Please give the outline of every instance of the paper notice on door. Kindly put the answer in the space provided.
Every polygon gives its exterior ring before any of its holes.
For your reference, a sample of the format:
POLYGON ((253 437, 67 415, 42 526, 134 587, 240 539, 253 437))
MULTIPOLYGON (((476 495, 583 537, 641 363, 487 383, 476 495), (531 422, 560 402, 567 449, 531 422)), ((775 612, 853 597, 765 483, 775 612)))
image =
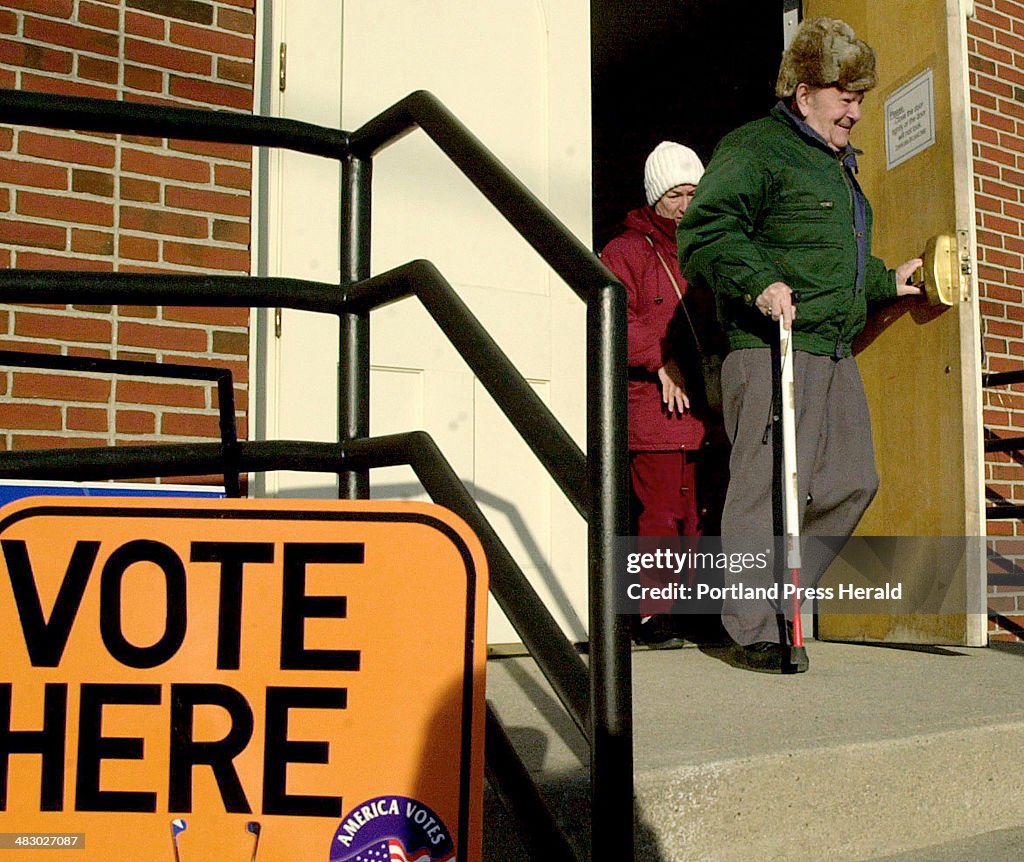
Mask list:
POLYGON ((933 145, 936 139, 935 124, 933 71, 929 68, 894 91, 885 101, 885 128, 887 167, 890 170, 933 145))

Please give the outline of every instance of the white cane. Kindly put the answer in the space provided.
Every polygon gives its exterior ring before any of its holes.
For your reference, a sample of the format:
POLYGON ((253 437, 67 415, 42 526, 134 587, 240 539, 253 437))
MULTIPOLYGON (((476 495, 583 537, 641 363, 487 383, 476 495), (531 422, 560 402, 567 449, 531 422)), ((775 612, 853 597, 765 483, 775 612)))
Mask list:
POLYGON ((792 331, 785 327, 784 317, 780 317, 779 322, 781 378, 781 416, 783 447, 783 488, 786 540, 786 562, 793 590, 791 654, 790 661, 793 666, 806 662, 806 651, 804 646, 800 610, 800 574, 801 566, 800 551, 799 498, 796 447, 796 416, 794 370, 794 353, 792 347, 792 331))

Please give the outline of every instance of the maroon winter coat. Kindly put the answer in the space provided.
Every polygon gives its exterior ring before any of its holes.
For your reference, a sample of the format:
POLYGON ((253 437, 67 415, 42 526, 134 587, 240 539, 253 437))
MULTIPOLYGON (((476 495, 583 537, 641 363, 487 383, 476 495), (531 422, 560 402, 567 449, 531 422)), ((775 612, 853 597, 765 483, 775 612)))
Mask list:
MULTIPOLYGON (((663 402, 657 371, 670 358, 676 358, 680 365, 680 350, 693 350, 684 317, 676 323, 673 332, 683 332, 686 340, 678 338, 671 344, 668 337, 669 324, 680 305, 674 287, 646 236, 650 238, 672 271, 683 294, 687 296, 688 284, 679 272, 674 222, 655 213, 651 206, 631 211, 625 219, 625 231, 608 243, 601 254, 602 262, 626 285, 628 296, 628 444, 630 450, 658 451, 697 448, 705 436, 705 422, 691 413, 669 413, 663 402)), ((706 302, 696 302, 696 294, 686 298, 698 330, 708 311, 706 302)))

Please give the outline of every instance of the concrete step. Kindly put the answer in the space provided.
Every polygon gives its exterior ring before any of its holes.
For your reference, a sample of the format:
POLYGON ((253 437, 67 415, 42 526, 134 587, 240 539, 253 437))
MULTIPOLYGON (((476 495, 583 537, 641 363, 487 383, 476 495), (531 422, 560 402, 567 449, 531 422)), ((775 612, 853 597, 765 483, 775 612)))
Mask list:
MULTIPOLYGON (((751 673, 728 665, 714 649, 634 652, 634 704, 637 862, 676 862, 680 860, 885 860, 1020 859, 1024 830, 1024 785, 1019 774, 1019 752, 1024 750, 1024 645, 995 645, 987 649, 892 647, 809 642, 810 673, 785 677, 751 673)), ((534 776, 578 846, 585 848, 588 833, 586 772, 587 750, 530 659, 513 658, 489 662, 488 696, 534 776)), ((515 862, 525 859, 498 806, 491 802, 484 833, 490 861, 515 862)))
POLYGON ((965 862, 965 860, 995 860, 995 862, 1007 862, 1024 858, 1024 827, 1016 827, 989 832, 963 839, 883 857, 878 857, 870 862, 965 862))

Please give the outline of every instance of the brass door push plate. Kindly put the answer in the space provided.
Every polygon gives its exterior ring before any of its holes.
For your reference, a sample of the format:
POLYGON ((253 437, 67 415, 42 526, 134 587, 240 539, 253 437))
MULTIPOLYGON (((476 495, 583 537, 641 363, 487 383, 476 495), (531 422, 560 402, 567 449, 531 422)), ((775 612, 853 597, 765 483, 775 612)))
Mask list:
POLYGON ((929 303, 934 306, 944 305, 951 306, 965 299, 970 267, 969 258, 965 257, 966 248, 961 249, 961 243, 956 234, 940 234, 929 238, 923 256, 923 266, 916 270, 912 277, 913 284, 922 284, 929 303))

